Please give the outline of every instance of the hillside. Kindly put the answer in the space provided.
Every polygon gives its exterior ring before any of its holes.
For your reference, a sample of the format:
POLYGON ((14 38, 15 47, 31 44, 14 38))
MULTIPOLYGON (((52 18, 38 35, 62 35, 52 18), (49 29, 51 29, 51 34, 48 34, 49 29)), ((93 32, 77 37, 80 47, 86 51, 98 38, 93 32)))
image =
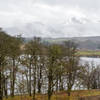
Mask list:
POLYGON ((44 38, 44 41, 46 41, 50 43, 64 43, 62 42, 70 40, 78 44, 78 48, 83 49, 95 50, 100 48, 100 36, 96 36, 94 37, 79 37, 65 38, 44 38))
MULTIPOLYGON (((100 36, 94 36, 92 37, 79 37, 65 38, 42 38, 43 43, 44 42, 53 43, 57 43, 61 44, 65 41, 71 40, 72 41, 78 44, 78 48, 80 49, 91 50, 95 50, 100 49, 100 36)), ((34 38, 24 38, 25 42, 32 40, 34 38)))

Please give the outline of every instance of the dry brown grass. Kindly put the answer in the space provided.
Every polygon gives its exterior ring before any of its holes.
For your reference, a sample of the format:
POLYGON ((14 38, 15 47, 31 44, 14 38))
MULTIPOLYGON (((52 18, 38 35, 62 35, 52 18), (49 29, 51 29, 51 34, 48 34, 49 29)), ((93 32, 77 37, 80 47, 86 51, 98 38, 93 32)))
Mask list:
MULTIPOLYGON (((77 91, 72 91, 71 94, 70 100, 78 100, 78 98, 83 97, 97 96, 100 95, 100 90, 81 90, 77 91)), ((68 97, 66 92, 62 91, 64 92, 61 92, 53 94, 52 98, 50 99, 53 100, 67 100, 68 97)), ((13 98, 10 97, 7 99, 4 98, 4 100, 32 100, 32 97, 26 96, 21 96, 23 97, 19 96, 16 96, 13 98)), ((36 100, 47 100, 47 95, 38 95, 40 94, 36 95, 36 100)))

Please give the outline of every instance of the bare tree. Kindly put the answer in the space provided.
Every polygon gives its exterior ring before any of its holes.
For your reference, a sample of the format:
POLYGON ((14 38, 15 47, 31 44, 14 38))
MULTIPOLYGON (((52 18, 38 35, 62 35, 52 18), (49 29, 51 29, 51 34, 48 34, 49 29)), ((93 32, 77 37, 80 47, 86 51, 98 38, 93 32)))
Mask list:
POLYGON ((8 52, 9 42, 10 36, 8 36, 4 31, 3 32, 1 28, 0 31, 0 100, 4 99, 2 98, 3 96, 2 83, 3 85, 3 75, 2 70, 5 62, 6 56, 7 58, 8 52))
POLYGON ((66 44, 64 45, 65 47, 66 52, 65 50, 65 52, 66 56, 64 60, 65 74, 65 76, 67 81, 66 85, 67 83, 67 87, 68 99, 70 99, 70 96, 73 85, 74 85, 77 78, 78 74, 80 71, 79 61, 79 57, 76 56, 77 50, 77 45, 73 42, 69 41, 64 43, 66 44))
POLYGON ((55 74, 57 67, 57 62, 59 58, 60 58, 62 54, 62 50, 60 46, 56 44, 52 44, 54 45, 50 45, 48 49, 48 60, 47 71, 48 85, 48 100, 50 100, 53 93, 53 88, 55 84, 54 81, 56 78, 56 74, 55 74))

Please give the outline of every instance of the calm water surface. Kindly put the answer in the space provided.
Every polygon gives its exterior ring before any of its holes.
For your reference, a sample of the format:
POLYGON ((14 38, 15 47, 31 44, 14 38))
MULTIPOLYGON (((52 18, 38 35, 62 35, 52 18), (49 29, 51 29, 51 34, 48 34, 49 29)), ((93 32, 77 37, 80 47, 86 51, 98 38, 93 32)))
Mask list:
POLYGON ((81 56, 80 61, 82 64, 88 63, 91 64, 92 63, 97 66, 100 65, 100 58, 96 58, 88 57, 82 57, 81 56))

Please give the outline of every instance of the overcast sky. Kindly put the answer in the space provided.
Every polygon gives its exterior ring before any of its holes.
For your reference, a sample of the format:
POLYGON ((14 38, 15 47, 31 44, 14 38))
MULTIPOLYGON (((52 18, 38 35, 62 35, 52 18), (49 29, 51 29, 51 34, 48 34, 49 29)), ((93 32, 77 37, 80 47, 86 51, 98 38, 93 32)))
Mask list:
POLYGON ((32 36, 51 37, 64 37, 83 36, 100 36, 100 0, 0 0, 0 27, 1 27, 11 35, 22 34, 22 36, 30 37, 32 36))

